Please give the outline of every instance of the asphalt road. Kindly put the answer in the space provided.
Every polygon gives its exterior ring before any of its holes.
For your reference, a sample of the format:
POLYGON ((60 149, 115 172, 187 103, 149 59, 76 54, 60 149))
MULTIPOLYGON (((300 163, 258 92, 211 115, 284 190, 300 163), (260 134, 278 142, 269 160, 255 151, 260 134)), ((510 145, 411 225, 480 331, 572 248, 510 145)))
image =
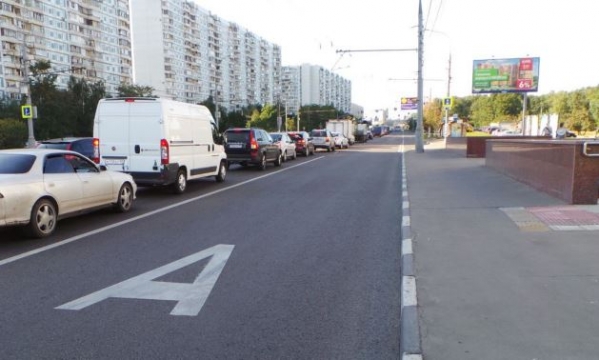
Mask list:
POLYGON ((277 169, 270 164, 265 172, 231 166, 226 183, 220 184, 210 180, 191 183, 183 197, 155 189, 140 189, 134 210, 126 215, 103 211, 59 222, 56 235, 43 241, 21 239, 14 229, 0 231, 0 359, 399 359, 401 182, 399 145, 401 136, 390 135, 349 149, 290 161, 277 169))

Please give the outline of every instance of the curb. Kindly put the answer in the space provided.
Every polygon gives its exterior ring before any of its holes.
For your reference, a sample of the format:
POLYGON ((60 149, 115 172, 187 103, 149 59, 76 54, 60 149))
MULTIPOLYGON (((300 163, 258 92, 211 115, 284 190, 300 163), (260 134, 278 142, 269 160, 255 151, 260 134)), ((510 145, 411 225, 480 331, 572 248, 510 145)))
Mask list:
POLYGON ((416 279, 414 265, 414 257, 412 244, 409 205, 409 200, 407 186, 406 161, 404 147, 404 138, 402 138, 402 143, 399 150, 401 154, 402 162, 401 168, 402 172, 402 184, 401 188, 402 194, 401 245, 401 272, 402 276, 401 291, 400 337, 400 352, 402 360, 423 360, 422 355, 420 333, 418 318, 418 309, 416 287, 416 279))

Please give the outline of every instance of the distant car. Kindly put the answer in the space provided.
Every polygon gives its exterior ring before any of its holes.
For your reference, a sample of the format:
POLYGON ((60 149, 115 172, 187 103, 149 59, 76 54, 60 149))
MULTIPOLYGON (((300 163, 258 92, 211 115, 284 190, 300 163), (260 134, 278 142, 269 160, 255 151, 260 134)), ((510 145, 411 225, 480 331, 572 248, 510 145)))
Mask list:
POLYGON ((279 146, 275 144, 269 133, 262 129, 258 128, 230 128, 223 133, 228 164, 232 164, 236 163, 242 166, 256 165, 260 171, 266 169, 267 162, 273 163, 276 167, 281 166, 282 160, 282 154, 279 146))
POLYGON ((331 132, 334 138, 335 146, 340 149, 344 149, 349 148, 349 139, 342 134, 337 132, 331 132))
POLYGON ((522 133, 515 130, 502 130, 495 135, 500 136, 522 136, 522 133))
POLYGON ((308 132, 304 131, 299 131, 295 132, 288 132, 288 134, 292 140, 295 144, 296 148, 296 153, 301 154, 305 156, 313 155, 315 151, 313 140, 308 132))
POLYGON ((313 139, 315 149, 322 148, 327 150, 327 152, 335 151, 336 147, 334 141, 333 135, 331 134, 330 130, 326 129, 315 129, 311 131, 310 135, 313 139))
POLYGON ((94 157, 93 137, 66 137, 64 138, 49 139, 47 140, 39 141, 37 148, 44 149, 58 149, 75 151, 80 153, 91 159, 94 157))
POLYGON ((275 143, 281 151, 282 157, 283 162, 287 162, 288 158, 295 159, 297 158, 296 147, 295 143, 286 132, 281 132, 279 133, 269 133, 275 143))
POLYGON ((23 227, 27 235, 37 238, 47 237, 55 231, 58 220, 111 205, 118 212, 130 211, 138 188, 131 175, 120 172, 106 170, 79 153, 65 150, 43 149, 20 149, 18 150, 0 150, 0 226, 8 226, 19 225, 23 227))

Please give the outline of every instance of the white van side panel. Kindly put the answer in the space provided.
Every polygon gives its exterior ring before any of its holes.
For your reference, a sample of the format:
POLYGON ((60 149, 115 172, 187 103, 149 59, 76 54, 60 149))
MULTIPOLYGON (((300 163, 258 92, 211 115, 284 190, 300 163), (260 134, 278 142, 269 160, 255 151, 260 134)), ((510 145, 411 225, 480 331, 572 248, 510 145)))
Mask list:
POLYGON ((150 184, 173 183, 178 168, 183 167, 187 170, 187 178, 192 179, 218 174, 219 164, 227 158, 222 145, 216 145, 212 136, 212 125, 214 121, 210 112, 206 107, 163 99, 136 99, 128 101, 123 99, 104 99, 99 102, 94 123, 94 137, 99 138, 101 163, 106 165, 109 169, 131 173, 138 183, 150 184), (167 140, 169 147, 169 164, 161 165, 161 139, 167 140))

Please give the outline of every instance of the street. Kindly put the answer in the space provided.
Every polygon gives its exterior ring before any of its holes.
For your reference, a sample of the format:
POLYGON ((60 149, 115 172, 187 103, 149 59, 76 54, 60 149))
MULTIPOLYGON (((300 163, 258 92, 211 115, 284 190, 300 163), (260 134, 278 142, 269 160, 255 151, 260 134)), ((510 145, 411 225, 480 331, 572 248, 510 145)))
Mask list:
POLYGON ((61 221, 57 233, 44 241, 22 239, 15 228, 0 231, 0 306, 3 310, 0 332, 2 359, 395 359, 399 358, 401 173, 400 135, 392 135, 332 153, 317 152, 315 156, 288 161, 280 168, 269 166, 265 172, 231 166, 226 183, 219 184, 211 180, 190 182, 187 193, 179 197, 159 189, 141 189, 132 212, 119 216, 107 210, 61 221))

